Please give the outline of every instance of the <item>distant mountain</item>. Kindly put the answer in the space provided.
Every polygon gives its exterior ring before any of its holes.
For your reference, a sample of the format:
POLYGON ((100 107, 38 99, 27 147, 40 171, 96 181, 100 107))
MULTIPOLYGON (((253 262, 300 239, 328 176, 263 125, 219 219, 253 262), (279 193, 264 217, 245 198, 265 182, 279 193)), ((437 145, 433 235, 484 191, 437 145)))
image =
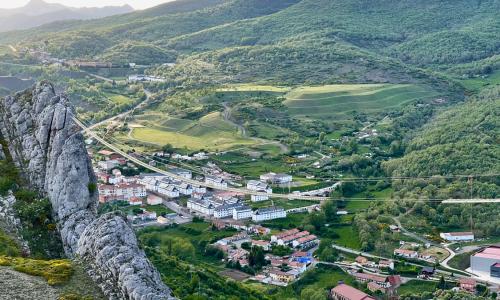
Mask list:
POLYGON ((31 0, 28 4, 22 7, 13 9, 0 9, 0 32, 31 28, 56 21, 71 20, 79 20, 94 19, 114 15, 132 12, 133 8, 128 5, 120 6, 111 6, 99 8, 75 8, 53 3, 48 3, 41 0, 31 0))

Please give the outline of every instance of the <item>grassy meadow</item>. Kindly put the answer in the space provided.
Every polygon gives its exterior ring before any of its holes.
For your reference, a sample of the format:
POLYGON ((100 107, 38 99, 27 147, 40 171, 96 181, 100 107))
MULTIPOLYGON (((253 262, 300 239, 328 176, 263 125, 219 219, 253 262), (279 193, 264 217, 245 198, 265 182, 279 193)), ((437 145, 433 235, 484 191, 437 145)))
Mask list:
POLYGON ((419 85, 407 84, 343 84, 341 85, 330 85, 309 87, 305 86, 294 89, 286 95, 286 99, 285 103, 291 115, 296 116, 303 116, 315 118, 319 118, 327 116, 335 116, 341 119, 345 118, 351 112, 375 113, 390 108, 394 108, 413 101, 430 98, 438 95, 435 91, 431 90, 427 87, 419 85))

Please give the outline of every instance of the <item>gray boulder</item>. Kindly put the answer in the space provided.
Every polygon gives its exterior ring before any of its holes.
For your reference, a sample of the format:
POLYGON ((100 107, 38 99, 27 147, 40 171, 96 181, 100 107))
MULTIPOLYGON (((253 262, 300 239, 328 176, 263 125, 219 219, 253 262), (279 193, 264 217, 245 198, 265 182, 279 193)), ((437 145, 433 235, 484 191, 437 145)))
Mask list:
POLYGON ((0 134, 7 142, 10 154, 29 184, 43 196, 50 199, 66 253, 70 257, 78 256, 91 266, 90 275, 102 288, 105 295, 112 299, 173 299, 171 291, 161 280, 159 274, 139 248, 133 230, 123 217, 114 215, 106 215, 99 218, 96 212, 98 195, 94 188, 96 180, 84 143, 84 138, 79 128, 72 119, 75 113, 65 95, 56 95, 52 85, 48 83, 39 83, 33 88, 6 98, 0 101, 0 134))

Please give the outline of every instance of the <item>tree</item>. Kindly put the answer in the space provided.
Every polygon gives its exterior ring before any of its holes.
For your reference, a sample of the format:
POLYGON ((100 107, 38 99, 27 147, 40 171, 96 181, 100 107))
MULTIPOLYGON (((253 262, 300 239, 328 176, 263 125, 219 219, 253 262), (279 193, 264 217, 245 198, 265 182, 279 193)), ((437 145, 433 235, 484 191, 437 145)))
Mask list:
POLYGON ((251 250, 248 258, 249 264, 252 267, 256 268, 260 268, 266 264, 265 256, 262 247, 254 246, 251 250))
POLYGON ((327 221, 332 221, 336 219, 337 215, 337 202, 332 199, 328 200, 330 201, 325 201, 322 208, 323 208, 324 214, 326 218, 327 221))
POLYGON ((169 143, 167 144, 162 147, 162 151, 165 153, 171 154, 174 153, 174 149, 175 150, 173 146, 169 143))
POLYGON ((314 212, 308 215, 308 223, 313 226, 316 231, 320 231, 323 226, 325 225, 326 221, 325 213, 322 211, 318 212, 314 212))

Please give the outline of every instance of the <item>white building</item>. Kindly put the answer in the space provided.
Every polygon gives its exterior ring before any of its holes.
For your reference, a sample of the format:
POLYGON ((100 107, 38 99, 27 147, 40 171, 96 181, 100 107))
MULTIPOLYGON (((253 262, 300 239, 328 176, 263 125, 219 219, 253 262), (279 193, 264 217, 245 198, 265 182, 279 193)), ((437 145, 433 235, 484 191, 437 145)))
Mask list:
POLYGON ((474 236, 473 232, 451 232, 449 233, 442 233, 441 232, 440 237, 447 241, 472 241, 474 240, 474 236))
POLYGON ((227 188, 227 182, 223 179, 219 177, 207 176, 205 178, 205 183, 213 186, 217 188, 227 188))
POLYGON ((242 205, 234 208, 233 209, 233 218, 234 220, 238 220, 252 218, 252 210, 250 207, 243 205, 242 205))
POLYGON ((184 195, 188 195, 188 196, 192 194, 193 192, 193 188, 190 184, 186 183, 180 183, 176 186, 180 193, 184 195))
POLYGON ((123 200, 127 201, 133 197, 137 197, 142 198, 147 196, 146 190, 144 185, 138 184, 128 184, 122 183, 124 184, 112 185, 98 185, 99 197, 99 201, 103 203, 114 200, 123 200))
POLYGON ((214 209, 215 208, 213 204, 212 204, 208 201, 201 199, 196 199, 192 198, 188 200, 187 204, 187 208, 191 210, 192 211, 198 212, 207 215, 213 215, 214 209))
POLYGON ((291 175, 281 173, 277 173, 269 172, 271 173, 264 174, 260 176, 260 180, 264 182, 268 182, 274 184, 286 184, 291 183, 293 179, 291 175))
POLYGON ((471 272, 480 276, 488 280, 496 283, 500 283, 500 246, 491 246, 483 249, 477 253, 471 256, 470 263, 471 261, 471 272))
POLYGON ((180 196, 179 190, 173 185, 169 184, 160 183, 159 187, 158 188, 158 193, 162 195, 166 196, 170 198, 176 198, 180 196))
POLYGON ((105 161, 99 161, 98 163, 98 167, 102 170, 108 171, 113 169, 117 167, 119 164, 119 162, 115 160, 107 160, 105 161))
MULTIPOLYGON (((247 182, 247 189, 254 191, 270 194, 272 193, 272 188, 270 187, 265 183, 260 181, 255 180, 251 180, 247 182)), ((269 196, 265 195, 251 195, 251 201, 254 202, 265 201, 269 199, 269 196)))
POLYGON ((226 204, 218 206, 214 209, 214 213, 213 213, 215 218, 224 218, 228 217, 233 216, 233 209, 237 207, 242 206, 242 204, 238 203, 234 203, 232 204, 226 204))
POLYGON ((252 216, 252 220, 255 222, 260 222, 260 221, 276 219, 281 218, 285 218, 286 216, 286 211, 281 207, 271 206, 273 207, 261 208, 260 208, 253 212, 252 216))
POLYGON ((305 249, 309 249, 317 245, 319 242, 318 238, 314 235, 310 235, 303 237, 293 241, 291 245, 295 248, 305 249))

